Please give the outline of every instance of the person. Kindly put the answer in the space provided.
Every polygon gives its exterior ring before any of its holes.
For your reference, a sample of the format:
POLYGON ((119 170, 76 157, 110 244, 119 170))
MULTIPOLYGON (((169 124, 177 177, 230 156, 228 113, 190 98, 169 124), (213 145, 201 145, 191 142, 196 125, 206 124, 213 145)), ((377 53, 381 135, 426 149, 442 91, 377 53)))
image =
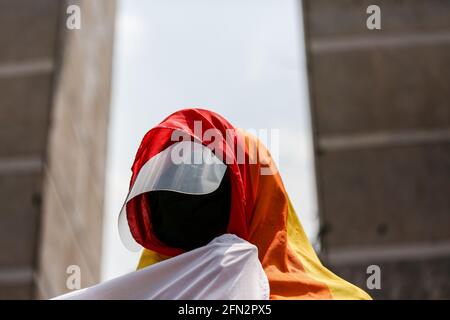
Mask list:
POLYGON ((119 218, 119 231, 123 242, 130 249, 143 248, 137 269, 144 270, 201 248, 223 234, 232 234, 256 247, 258 259, 268 280, 270 299, 371 299, 367 293, 339 277, 322 265, 306 235, 288 196, 277 168, 268 150, 255 136, 235 127, 217 113, 202 109, 185 109, 173 113, 145 135, 137 152, 132 168, 130 190, 119 218))

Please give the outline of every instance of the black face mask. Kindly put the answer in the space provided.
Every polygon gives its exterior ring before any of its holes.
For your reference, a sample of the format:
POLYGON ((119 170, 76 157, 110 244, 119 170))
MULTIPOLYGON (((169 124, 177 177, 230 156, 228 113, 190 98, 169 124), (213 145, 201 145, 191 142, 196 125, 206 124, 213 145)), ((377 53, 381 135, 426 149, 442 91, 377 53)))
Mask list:
POLYGON ((226 172, 220 185, 214 192, 204 195, 193 195, 170 191, 154 191, 147 193, 150 205, 150 215, 153 231, 159 240, 169 246, 179 248, 186 250, 191 250, 205 245, 216 237, 226 232, 229 220, 231 201, 231 185, 226 172))

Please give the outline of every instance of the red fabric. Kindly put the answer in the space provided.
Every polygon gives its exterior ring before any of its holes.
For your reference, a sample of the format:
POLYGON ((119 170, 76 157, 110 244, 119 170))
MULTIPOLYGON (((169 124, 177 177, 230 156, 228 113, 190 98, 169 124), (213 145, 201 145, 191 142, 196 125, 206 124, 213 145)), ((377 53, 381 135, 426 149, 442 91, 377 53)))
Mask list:
MULTIPOLYGON (((175 142, 170 139, 173 130, 181 130, 191 138, 201 142, 207 147, 212 142, 203 138, 203 132, 207 129, 216 128, 221 133, 220 148, 210 147, 219 158, 225 159, 223 151, 232 159, 232 163, 224 161, 228 167, 232 191, 230 217, 228 232, 239 236, 257 246, 259 258, 269 280, 271 299, 371 299, 365 292, 341 279, 325 268, 320 262, 307 238, 292 206, 274 162, 265 146, 261 144, 258 138, 237 129, 220 116, 210 111, 195 109, 177 111, 146 134, 137 153, 133 169, 133 183, 141 167, 152 157, 175 142), (194 120, 202 123, 202 133, 194 133, 194 120), (262 174, 261 168, 270 168, 273 174, 262 174), (232 143, 226 137, 226 129, 231 129, 232 143), (245 158, 237 158, 243 154, 245 158)), ((140 196, 133 199, 127 205, 128 221, 133 235, 137 242, 145 247, 144 254, 151 252, 160 254, 158 259, 151 259, 151 263, 155 263, 163 255, 169 258, 183 252, 179 249, 167 247, 158 241, 151 231, 151 223, 149 217, 149 207, 145 197, 140 196)))
MULTIPOLYGON (((250 193, 251 188, 247 188, 247 183, 249 183, 248 170, 244 164, 238 165, 237 160, 238 148, 245 148, 239 138, 235 129, 229 122, 219 115, 211 111, 199 109, 184 109, 176 112, 169 116, 145 135, 137 152, 132 169, 131 188, 142 166, 151 158, 177 141, 172 141, 171 136, 174 130, 180 130, 187 134, 191 139, 200 142, 205 146, 214 143, 214 139, 204 139, 203 133, 208 129, 218 129, 221 134, 221 142, 214 144, 221 147, 214 149, 216 156, 222 155, 222 159, 233 159, 232 163, 227 162, 231 185, 231 205, 229 226, 227 231, 248 241, 249 234, 250 216, 254 195, 250 193), (194 132, 194 121, 201 121, 202 132, 194 132), (227 133, 234 143, 234 147, 227 143, 227 133)), ((140 195, 127 202, 127 219, 132 235, 139 244, 146 248, 168 256, 174 256, 183 252, 183 250, 167 246, 158 240, 152 230, 149 204, 145 195, 140 195)))

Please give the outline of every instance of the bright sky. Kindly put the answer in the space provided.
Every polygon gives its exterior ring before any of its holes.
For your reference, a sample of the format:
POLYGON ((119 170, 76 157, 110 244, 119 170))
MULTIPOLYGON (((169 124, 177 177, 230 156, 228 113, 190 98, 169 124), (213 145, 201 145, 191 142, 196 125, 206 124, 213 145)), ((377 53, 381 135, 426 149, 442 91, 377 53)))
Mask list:
POLYGON ((131 173, 130 169, 139 144, 145 133, 172 112, 186 107, 201 107, 215 111, 227 118, 233 125, 245 129, 280 129, 280 141, 278 166, 290 197, 308 235, 314 241, 318 226, 308 102, 306 73, 300 4, 293 0, 170 0, 119 0, 117 16, 114 67, 114 72, 107 170, 102 271, 103 281, 136 269, 139 253, 128 252, 120 242, 117 229, 117 217, 127 193, 131 173))

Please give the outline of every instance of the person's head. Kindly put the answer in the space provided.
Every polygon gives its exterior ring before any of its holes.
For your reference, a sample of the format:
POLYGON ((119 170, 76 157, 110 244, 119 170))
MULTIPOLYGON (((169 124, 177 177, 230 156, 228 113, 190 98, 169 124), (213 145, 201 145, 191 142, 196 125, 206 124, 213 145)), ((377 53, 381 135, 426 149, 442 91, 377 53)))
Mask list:
POLYGON ((138 150, 132 169, 133 173, 128 196, 119 216, 119 231, 124 244, 131 249, 144 248, 139 265, 140 269, 206 244, 221 233, 233 234, 257 246, 259 257, 270 283, 271 298, 320 298, 327 299, 370 298, 366 293, 336 276, 322 265, 307 238, 290 201, 275 163, 264 145, 256 136, 234 127, 220 115, 204 109, 184 109, 170 115, 145 135, 138 150), (200 164, 177 165, 170 161, 172 155, 206 155, 213 162, 200 164), (174 133, 180 132, 189 139, 182 141, 172 139, 174 133), (195 124, 201 122, 203 132, 199 133, 195 124), (218 135, 202 134, 211 129, 218 135))
MULTIPOLYGON (((212 148, 209 140, 200 140, 189 127, 181 125, 188 115, 184 111, 170 116, 165 122, 149 131, 144 138, 135 158, 129 193, 119 216, 119 233, 124 244, 131 250, 139 250, 139 245, 164 255, 175 255, 205 245, 218 236, 227 233, 245 236, 245 229, 241 221, 244 211, 245 195, 240 180, 240 173, 236 162, 226 163, 223 149, 229 147, 224 144, 218 144, 218 147, 212 148), (173 139, 181 133, 183 139, 173 139)), ((207 123, 213 128, 222 122, 231 128, 228 124, 217 115, 203 111, 200 115, 198 110, 190 110, 193 121, 195 116, 201 115, 204 127, 207 123)), ((218 132, 222 138, 230 134, 225 126, 218 132)))
POLYGON ((226 232, 229 220, 231 200, 231 191, 229 178, 226 173, 222 179, 218 188, 213 192, 206 194, 188 194, 179 192, 162 190, 158 191, 151 191, 146 194, 150 208, 150 219, 153 232, 160 241, 169 246, 183 249, 184 250, 191 250, 207 244, 214 238, 226 232))

